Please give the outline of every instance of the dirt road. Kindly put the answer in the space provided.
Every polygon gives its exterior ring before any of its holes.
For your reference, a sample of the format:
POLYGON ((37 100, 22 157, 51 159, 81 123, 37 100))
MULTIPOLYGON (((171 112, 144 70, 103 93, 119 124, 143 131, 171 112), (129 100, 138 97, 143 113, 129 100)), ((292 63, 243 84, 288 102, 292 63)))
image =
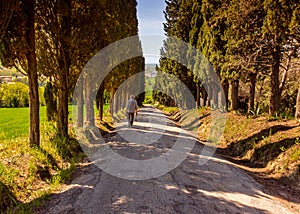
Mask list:
MULTIPOLYGON (((246 173, 229 162, 216 156, 216 155, 203 165, 199 165, 198 159, 203 147, 200 143, 196 143, 192 150, 180 164, 173 169, 157 177, 144 180, 140 176, 132 180, 124 179, 128 174, 124 172, 119 177, 108 174, 109 170, 102 170, 97 167, 96 161, 87 163, 80 170, 77 178, 73 180, 71 184, 66 186, 64 191, 54 195, 46 206, 39 210, 38 213, 139 213, 185 213, 189 214, 210 213, 293 213, 275 198, 263 192, 263 187, 246 173)), ((138 118, 133 127, 127 127, 126 122, 119 124, 116 130, 116 134, 107 140, 110 149, 124 157, 133 160, 148 160, 152 158, 156 158, 172 149, 179 137, 191 140, 193 137, 177 127, 155 108, 143 108, 139 113, 138 118), (157 123, 164 126, 158 128, 157 123), (139 142, 131 142, 138 139, 139 142)), ((130 175, 139 176, 136 171, 130 175)), ((165 162, 161 162, 162 168, 165 162)))

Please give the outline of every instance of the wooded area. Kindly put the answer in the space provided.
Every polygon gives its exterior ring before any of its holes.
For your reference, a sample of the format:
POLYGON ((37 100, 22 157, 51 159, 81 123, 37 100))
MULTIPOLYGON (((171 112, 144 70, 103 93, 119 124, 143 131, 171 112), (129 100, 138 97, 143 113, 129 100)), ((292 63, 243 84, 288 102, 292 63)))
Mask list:
MULTIPOLYGON (((209 78, 203 57, 210 62, 220 78, 222 83, 225 97, 230 109, 252 114, 268 113, 272 116, 294 116, 299 119, 300 91, 299 73, 300 65, 299 56, 300 46, 300 1, 244 0, 221 1, 217 0, 194 0, 188 1, 168 0, 165 15, 166 21, 164 28, 167 36, 179 39, 197 48, 202 55, 195 55, 191 50, 178 47, 171 39, 167 38, 161 51, 160 63, 157 69, 174 75, 186 84, 195 97, 198 106, 218 106, 220 90, 212 84, 206 90, 198 77, 203 76, 209 78), (168 55, 180 55, 183 61, 187 62, 185 66, 169 58, 168 55)), ((154 99, 165 105, 175 105, 171 98, 157 91, 154 95, 154 99)), ((158 76, 156 80, 156 88, 164 86, 163 80, 158 76)))
MULTIPOLYGON (((28 76, 29 82, 30 132, 30 145, 39 145, 39 110, 38 87, 38 78, 46 78, 48 82, 45 90, 48 119, 57 121, 57 135, 68 139, 68 128, 69 118, 68 105, 72 99, 73 91, 80 73, 87 62, 99 51, 106 46, 118 40, 138 34, 138 23, 136 13, 137 2, 133 0, 123 1, 107 1, 89 0, 85 1, 73 0, 61 0, 47 1, 23 0, 17 1, 16 0, 1 1, 0 7, 1 11, 1 64, 6 67, 13 67, 28 76)), ((104 91, 110 91, 112 97, 120 84, 130 76, 141 71, 144 67, 143 58, 139 57, 125 62, 115 67, 102 83, 97 98, 99 110, 99 117, 102 118, 103 112, 103 97, 104 91)), ((88 114, 83 122, 83 107, 79 113, 79 120, 77 125, 82 126, 84 121, 88 124, 94 124, 93 100, 88 99, 90 91, 85 91, 84 95, 88 114)), ((83 105, 79 99, 79 105, 83 105)), ((87 83, 81 80, 83 84, 87 83)))

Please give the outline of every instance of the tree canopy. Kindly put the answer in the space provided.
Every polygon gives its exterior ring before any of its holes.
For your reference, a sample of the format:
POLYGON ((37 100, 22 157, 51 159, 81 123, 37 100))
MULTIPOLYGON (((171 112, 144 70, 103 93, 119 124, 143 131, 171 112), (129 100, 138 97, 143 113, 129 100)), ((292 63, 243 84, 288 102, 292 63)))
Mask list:
MULTIPOLYGON (((300 21, 299 14, 300 1, 242 0, 221 1, 217 0, 194 0, 190 1, 178 0, 168 0, 165 12, 166 22, 163 26, 167 36, 173 36, 188 43, 199 50, 204 57, 210 62, 222 81, 226 99, 230 106, 234 110, 247 108, 250 113, 262 109, 272 115, 279 115, 283 110, 286 91, 296 87, 287 88, 287 82, 291 82, 290 78, 297 68, 299 61, 299 25, 300 21), (269 97, 269 103, 263 102, 267 97, 269 97), (229 93, 229 83, 232 87, 229 93), (231 99, 227 98, 231 93, 231 99), (267 87, 263 86, 268 83, 267 87)), ((207 89, 201 89, 201 82, 191 74, 191 70, 198 72, 202 75, 207 76, 205 63, 188 50, 178 50, 174 44, 170 45, 167 37, 162 52, 158 70, 173 74, 181 79, 189 88, 193 94, 197 103, 204 105, 217 106, 219 93, 218 89, 213 86, 207 89), (180 65, 167 57, 170 52, 174 54, 182 54, 188 62, 188 67, 180 65), (210 89, 212 96, 207 98, 207 93, 210 89)), ((154 98, 163 102, 163 94, 154 93, 154 98)), ((296 103, 292 110, 295 112, 296 103)), ((156 78, 158 86, 160 80, 156 78)))

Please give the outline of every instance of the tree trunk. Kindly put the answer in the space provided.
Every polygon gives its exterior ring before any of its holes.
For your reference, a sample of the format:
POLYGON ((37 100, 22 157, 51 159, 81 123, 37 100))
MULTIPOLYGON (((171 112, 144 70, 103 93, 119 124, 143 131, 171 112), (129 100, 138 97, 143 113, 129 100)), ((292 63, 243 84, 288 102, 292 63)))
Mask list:
POLYGON ((29 90, 29 96, 30 118, 30 123, 29 138, 31 146, 39 146, 40 142, 40 128, 39 123, 40 125, 39 112, 39 104, 38 83, 37 66, 35 48, 35 31, 34 27, 35 19, 35 0, 26 0, 25 3, 27 18, 27 24, 28 24, 26 32, 26 39, 29 46, 29 50, 27 54, 28 69, 27 74, 28 72, 29 90))
POLYGON ((50 79, 49 83, 48 81, 45 87, 44 94, 44 95, 46 106, 46 112, 47 120, 50 121, 57 121, 57 94, 56 90, 53 86, 50 79))
POLYGON ((203 86, 202 88, 202 94, 203 102, 203 106, 207 106, 208 104, 207 105, 208 95, 206 90, 203 86))
POLYGON ((218 101, 219 89, 215 83, 212 87, 212 107, 214 108, 218 108, 218 103, 219 105, 218 101))
POLYGON ((126 86, 126 90, 122 92, 122 107, 123 109, 127 107, 126 106, 127 102, 126 104, 127 99, 126 99, 128 96, 126 92, 128 91, 127 87, 126 86))
POLYGON ((269 114, 274 115, 278 113, 279 113, 280 105, 280 94, 279 77, 280 59, 280 47, 278 46, 276 46, 274 51, 273 54, 273 62, 271 70, 271 88, 270 99, 269 114))
POLYGON ((112 116, 114 112, 114 100, 115 102, 114 97, 114 92, 115 94, 114 88, 111 88, 110 93, 110 112, 112 116))
POLYGON ((296 103, 296 107, 295 118, 298 120, 300 120, 300 82, 299 84, 298 91, 296 103))
POLYGON ((69 85, 68 81, 69 75, 69 70, 71 62, 70 53, 70 45, 69 45, 71 37, 71 0, 63 0, 61 5, 64 9, 64 12, 62 16, 61 35, 60 57, 59 62, 59 67, 61 73, 59 79, 59 89, 58 98, 59 102, 58 109, 58 135, 64 137, 69 138, 68 131, 68 93, 69 85))
POLYGON ((118 96, 114 96, 115 101, 114 104, 115 105, 114 108, 115 113, 120 112, 118 111, 122 109, 120 107, 121 103, 121 100, 122 92, 117 93, 119 94, 115 94, 118 96))
POLYGON ((258 93, 257 100, 256 98, 255 112, 259 111, 259 108, 260 98, 262 95, 265 84, 265 78, 263 78, 261 82, 261 83, 258 93))
POLYGON ((255 93, 256 81, 257 73, 251 73, 250 76, 250 90, 249 105, 248 111, 251 112, 251 111, 253 112, 254 111, 255 99, 255 93))
POLYGON ((78 93, 77 96, 77 118, 76 123, 77 127, 83 127, 83 105, 84 107, 83 102, 84 102, 83 97, 83 89, 84 81, 82 76, 80 76, 80 78, 78 82, 77 87, 78 91, 76 92, 78 93))
POLYGON ((196 83, 196 108, 199 108, 200 106, 200 84, 198 83, 196 83))
POLYGON ((104 101, 103 103, 104 89, 104 82, 102 82, 99 88, 99 95, 98 99, 99 103, 98 105, 99 105, 98 109, 99 111, 98 116, 101 122, 103 119, 103 109, 104 101))
POLYGON ((237 110, 238 108, 238 96, 239 84, 239 80, 235 80, 231 82, 231 108, 233 110, 237 110))
POLYGON ((223 99, 221 105, 225 106, 227 110, 228 106, 229 99, 228 101, 229 91, 229 84, 228 79, 225 79, 222 83, 223 88, 224 92, 224 100, 225 98, 224 102, 223 99))
POLYGON ((91 99, 92 95, 92 87, 87 79, 86 84, 85 92, 86 108, 86 120, 85 125, 89 126, 93 126, 95 125, 94 116, 94 101, 91 99))
POLYGON ((212 84, 208 85, 208 91, 207 96, 208 94, 207 99, 207 106, 211 107, 212 103, 212 96, 213 90, 211 85, 212 84))
POLYGON ((68 138, 69 137, 68 134, 68 91, 65 86, 64 88, 59 89, 58 98, 58 123, 57 128, 58 126, 58 133, 60 136, 68 138))

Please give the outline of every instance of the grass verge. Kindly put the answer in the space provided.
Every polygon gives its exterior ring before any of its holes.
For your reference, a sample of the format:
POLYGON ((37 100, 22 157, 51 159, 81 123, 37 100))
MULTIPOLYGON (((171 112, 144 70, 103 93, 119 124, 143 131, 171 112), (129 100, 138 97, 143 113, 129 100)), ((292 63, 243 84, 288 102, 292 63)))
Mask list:
POLYGON ((40 112, 40 122, 41 136, 40 147, 30 147, 28 138, 29 120, 29 109, 25 108, 5 109, 0 107, 0 209, 1 213, 32 213, 35 207, 41 206, 50 194, 60 189, 62 184, 69 180, 77 165, 85 157, 78 142, 73 137, 75 137, 71 128, 69 129, 70 139, 61 138, 56 136, 56 131, 55 124, 46 122, 46 111, 45 107, 41 107, 40 112))
MULTIPOLYGON (((267 117, 262 116, 253 118, 234 112, 228 112, 226 115, 226 123, 223 135, 218 146, 218 152, 225 157, 233 161, 246 166, 256 171, 262 172, 264 176, 278 180, 295 189, 300 189, 300 124, 293 120, 280 120, 282 119, 271 120, 267 117)), ((207 142, 211 129, 212 120, 210 108, 202 108, 197 110, 198 118, 198 127, 197 132, 199 140, 203 142, 207 142)), ((179 115, 179 109, 172 107, 159 106, 157 107, 160 109, 172 119, 181 123, 186 123, 196 124, 189 121, 185 121, 185 114, 179 115)))
MULTIPOLYGON (((226 118, 226 123, 224 133, 218 148, 218 152, 233 161, 246 166, 256 171, 262 172, 264 176, 278 180, 280 180, 285 184, 294 188, 300 189, 300 147, 299 143, 300 135, 300 124, 293 120, 283 120, 279 119, 270 121, 268 117, 261 116, 253 118, 233 112, 228 112, 226 118)), ((209 134, 211 122, 210 111, 209 109, 204 110, 199 110, 200 120, 200 126, 198 130, 198 136, 201 141, 205 141, 209 134), (201 115, 209 115, 206 117, 201 117, 201 115)))

